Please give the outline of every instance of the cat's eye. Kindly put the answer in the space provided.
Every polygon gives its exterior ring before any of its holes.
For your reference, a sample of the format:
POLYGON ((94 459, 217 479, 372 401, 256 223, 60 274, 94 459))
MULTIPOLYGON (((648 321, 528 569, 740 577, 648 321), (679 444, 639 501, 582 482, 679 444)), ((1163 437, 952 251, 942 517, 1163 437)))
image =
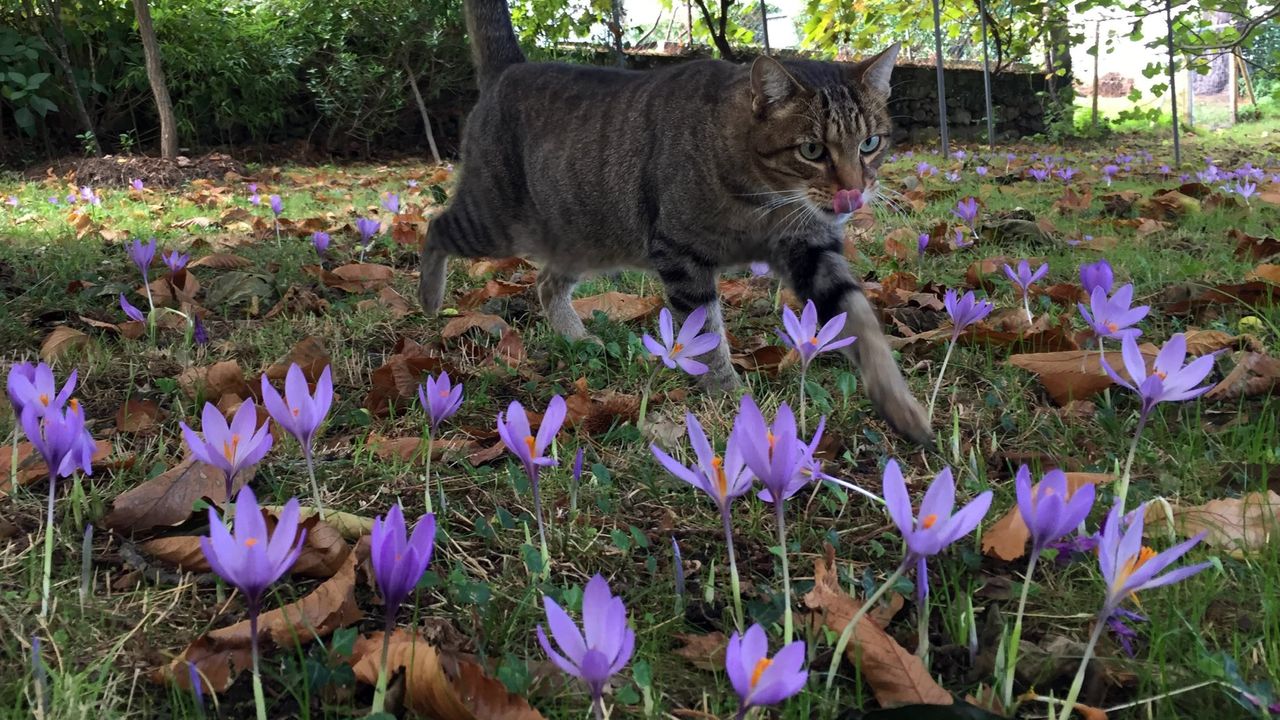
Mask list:
POLYGON ((818 161, 825 155, 826 149, 821 143, 813 142, 806 142, 799 145, 799 153, 805 159, 811 161, 818 161))
POLYGON ((881 136, 877 135, 874 135, 867 138, 860 144, 859 148, 862 153, 867 154, 873 153, 881 147, 881 136))

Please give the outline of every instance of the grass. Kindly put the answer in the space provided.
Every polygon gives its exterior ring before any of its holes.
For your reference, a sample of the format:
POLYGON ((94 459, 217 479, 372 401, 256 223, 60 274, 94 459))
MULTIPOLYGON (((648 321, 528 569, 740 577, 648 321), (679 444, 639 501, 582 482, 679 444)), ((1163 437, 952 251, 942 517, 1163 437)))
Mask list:
MULTIPOLYGON (((173 379, 185 368, 234 358, 252 380, 305 336, 320 337, 331 355, 337 401, 317 450, 325 506, 372 518, 400 498, 413 516, 422 509, 421 466, 376 456, 369 436, 417 436, 424 424, 421 410, 403 406, 389 418, 373 418, 362 406, 372 370, 388 359, 398 338, 435 342, 447 318, 397 317, 382 306, 357 307, 360 296, 318 289, 331 304, 328 312, 264 319, 265 309, 289 287, 317 285, 299 269, 315 257, 303 239, 246 241, 246 232, 176 224, 248 204, 238 185, 229 201, 212 209, 193 203, 194 190, 149 191, 143 203, 120 188, 102 188, 103 204, 92 212, 103 227, 205 254, 225 240, 267 279, 269 298, 208 307, 209 346, 190 348, 174 332, 134 342, 91 331, 87 345, 57 360, 59 377, 76 366, 94 434, 136 458, 131 465, 65 483, 56 507, 55 608, 47 624, 37 620, 44 482, 17 489, 4 502, 0 584, 0 716, 31 716, 34 701, 31 639, 41 637, 52 717, 196 717, 191 694, 152 681, 152 673, 201 633, 242 619, 242 606, 193 575, 139 573, 134 541, 99 528, 89 549, 90 573, 81 575, 83 527, 101 520, 116 495, 174 465, 184 454, 177 421, 195 421, 201 402, 184 394, 173 379), (130 397, 152 400, 171 415, 149 434, 115 434, 114 414, 130 397)), ((549 581, 532 581, 537 556, 528 483, 506 458, 476 468, 460 459, 434 462, 431 473, 445 481, 451 509, 412 619, 402 611, 401 626, 423 623, 445 646, 478 655, 513 692, 526 695, 547 718, 584 718, 588 700, 580 687, 557 678, 534 639, 544 593, 577 610, 586 579, 603 572, 627 601, 637 638, 636 659, 608 698, 615 717, 671 717, 678 708, 727 718, 737 703, 723 673, 700 672, 672 653, 676 635, 725 628, 728 579, 718 515, 710 502, 660 470, 633 424, 617 423, 593 435, 571 425, 557 447, 562 460, 585 446, 588 470, 576 492, 565 466, 545 473, 543 488, 552 560, 549 581), (689 587, 682 612, 673 593, 672 536, 680 541, 689 587)), ((827 415, 832 452, 826 471, 876 491, 883 462, 896 456, 916 489, 946 464, 953 465, 963 497, 994 488, 996 502, 984 528, 1014 502, 1008 456, 1069 460, 1090 471, 1111 472, 1123 461, 1136 418, 1134 399, 1115 388, 1087 421, 1054 409, 1034 377, 1006 364, 1007 349, 961 346, 952 359, 936 419, 941 451, 927 454, 899 440, 875 417, 848 366, 833 358, 811 368, 809 416, 827 415)), ((957 287, 971 261, 994 255, 1044 257, 1052 269, 1045 283, 1075 281, 1076 266, 1099 256, 1085 246, 984 243, 919 264, 883 257, 879 238, 897 226, 926 229, 969 194, 982 199, 985 217, 1022 208, 1053 223, 1059 237, 1115 237, 1106 257, 1147 303, 1172 284, 1238 282, 1255 263, 1236 258, 1229 228, 1262 235, 1280 219, 1275 206, 1203 211, 1143 240, 1091 210, 1070 217, 1052 211, 1062 183, 979 184, 970 167, 958 185, 933 177, 927 207, 907 216, 885 211, 854 262, 859 275, 917 271, 922 281, 957 287)), ((1216 558, 1217 568, 1145 596, 1136 658, 1127 660, 1109 638, 1099 647, 1107 670, 1088 685, 1085 700, 1109 706, 1161 696, 1206 680, 1227 679, 1228 658, 1245 681, 1267 685, 1280 681, 1280 557, 1274 543, 1244 558, 1199 548, 1191 559, 1216 558)), ((52 327, 84 317, 120 322, 116 296, 138 286, 121 244, 92 233, 76 239, 64 208, 45 201, 72 189, 64 181, 24 182, 0 178, 0 197, 19 196, 0 233, 0 340, 14 359, 33 356, 52 327)), ((604 343, 572 345, 550 334, 527 294, 486 303, 520 331, 529 357, 519 369, 483 364, 493 337, 450 347, 467 383, 465 406, 440 434, 445 439, 485 433, 512 398, 535 410, 585 377, 590 389, 639 396, 649 375, 637 335, 649 328, 597 319, 588 325, 604 343)), ((1138 447, 1131 497, 1190 505, 1268 488, 1280 464, 1275 400, 1259 397, 1234 404, 1192 403, 1158 410, 1138 447)), ((1024 566, 981 557, 972 541, 931 563, 933 672, 960 696, 987 682, 1002 622, 1011 624, 1024 566), (977 614, 978 666, 969 664, 970 604, 977 614)), ((807 489, 791 501, 788 547, 796 595, 811 589, 813 563, 834 545, 842 584, 863 596, 897 567, 901 543, 884 513, 865 501, 825 486, 807 489)), ((1042 563, 1034 580, 1023 639, 1046 650, 1023 657, 1048 669, 1035 690, 1062 695, 1104 589, 1092 563, 1042 563)), ((304 648, 274 650, 264 662, 272 717, 346 717, 363 712, 373 691, 342 670, 354 633, 348 630, 304 648)), ((375 214, 380 192, 399 191, 404 201, 431 205, 425 181, 415 194, 404 181, 430 174, 418 165, 297 168, 259 184, 286 197, 285 218, 333 217, 332 226, 375 214)), ((750 497, 733 506, 748 617, 770 626, 776 649, 783 606, 771 508, 750 497)), ((685 400, 650 406, 655 433, 678 436, 684 410, 696 413, 714 438, 724 438, 736 398, 700 393, 682 375, 662 372, 654 392, 686 390, 685 400)), ((1156 312, 1144 323, 1144 337, 1159 342, 1191 325, 1235 332, 1242 316, 1259 317, 1258 340, 1273 354, 1280 343, 1280 309, 1225 306, 1194 322, 1156 312)), ((875 707, 867 687, 850 675, 828 697, 816 682, 777 712, 787 719, 853 717, 850 708, 875 707)), ((306 473, 295 443, 285 440, 259 468, 253 482, 265 504, 309 495, 306 473)), ((1220 685, 1157 700, 1149 709, 1158 718, 1245 714, 1220 685)), ((778 320, 771 297, 725 311, 729 332, 742 342, 773 339, 778 320)), ((1238 131, 1188 139, 1188 158, 1212 154, 1226 165, 1260 156, 1238 131)), ((796 398, 797 370, 743 376, 766 411, 796 398)), ((395 289, 413 299, 415 251, 383 239, 370 261, 396 267, 395 289)), ((944 347, 913 348, 901 359, 917 397, 927 397, 944 347)), ((1118 149, 1163 151, 1153 139, 1134 135, 1066 152, 1092 182, 1091 160, 1118 149)), ((648 294, 660 289, 642 273, 584 283, 579 296, 615 289, 648 294)), ((224 715, 251 712, 247 672, 219 700, 224 715)), ((815 668, 826 668, 833 638, 799 626, 815 668)), ((356 593, 366 617, 355 630, 380 629, 375 593, 362 578, 356 593)), ((889 630, 908 649, 914 647, 915 609, 910 601, 889 630)), ((293 577, 278 585, 269 607, 307 594, 317 582, 293 577)), ((450 297, 482 283, 456 262, 450 297)), ((1145 194, 1171 184, 1136 176, 1115 184, 1145 194)), ((353 233, 335 231, 333 256, 353 256, 353 233)), ((902 182, 916 162, 904 158, 884 171, 890 182, 902 182)), ((993 298, 1001 308, 1019 305, 1006 283, 998 280, 993 298)), ((227 272, 197 270, 207 290, 227 272)), ((1147 717, 1140 706, 1111 717, 1147 717)), ((4 412, 0 430, 8 438, 13 420, 4 412)), ((1056 147, 1019 147, 1022 157, 1056 147)), ((197 520, 179 530, 200 533, 197 520)))

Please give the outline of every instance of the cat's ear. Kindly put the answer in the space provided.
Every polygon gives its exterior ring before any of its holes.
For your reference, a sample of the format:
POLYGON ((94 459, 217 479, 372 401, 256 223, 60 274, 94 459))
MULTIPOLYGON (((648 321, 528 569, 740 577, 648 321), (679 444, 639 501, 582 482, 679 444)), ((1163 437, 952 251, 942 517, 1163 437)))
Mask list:
POLYGON ((801 83, 790 74, 779 61, 761 54, 753 63, 751 69, 751 85, 753 110, 759 115, 770 106, 809 92, 801 83))
POLYGON ((850 71, 854 80, 873 90, 886 96, 890 95, 890 77, 900 50, 900 43, 895 43, 878 54, 854 64, 850 71))

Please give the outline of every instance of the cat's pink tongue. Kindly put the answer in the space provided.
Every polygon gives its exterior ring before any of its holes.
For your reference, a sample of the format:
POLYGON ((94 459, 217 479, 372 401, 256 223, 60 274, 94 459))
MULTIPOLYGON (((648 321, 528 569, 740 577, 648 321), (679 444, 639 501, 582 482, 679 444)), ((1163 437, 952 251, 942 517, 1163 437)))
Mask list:
POLYGON ((856 189, 838 190, 833 199, 833 211, 837 214, 849 214, 858 210, 863 205, 862 195, 861 191, 856 189))

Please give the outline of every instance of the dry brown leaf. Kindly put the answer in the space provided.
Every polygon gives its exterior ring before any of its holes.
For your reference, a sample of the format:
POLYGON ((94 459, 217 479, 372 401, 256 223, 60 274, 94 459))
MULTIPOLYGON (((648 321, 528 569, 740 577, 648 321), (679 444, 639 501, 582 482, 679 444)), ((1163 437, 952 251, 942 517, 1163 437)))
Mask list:
POLYGON ((269 380, 278 381, 286 378, 289 368, 294 364, 299 365, 307 382, 314 383, 318 381, 325 368, 331 365, 331 358, 322 340, 314 336, 307 336, 296 343, 285 356, 268 368, 265 373, 269 380))
POLYGON ((385 309, 394 319, 400 319, 416 311, 406 299, 391 287, 387 286, 380 289, 376 299, 368 299, 359 301, 355 306, 362 311, 367 311, 379 308, 385 309))
POLYGON ((82 347, 88 343, 90 337, 82 331, 63 325, 55 327, 42 343, 39 354, 42 360, 51 364, 58 358, 77 348, 82 347))
POLYGON ((1189 538, 1201 532, 1207 533, 1204 540, 1207 545, 1223 549, 1236 557, 1242 557, 1247 553, 1263 550, 1273 541, 1280 526, 1280 495, 1270 489, 1266 493, 1254 492, 1241 497, 1216 499, 1195 507, 1173 506, 1174 528, 1181 536, 1189 538))
POLYGON ((623 323, 643 319, 655 314, 663 305, 663 298, 656 296, 641 296, 615 291, 611 291, 598 295, 572 301, 573 310, 584 321, 590 320, 596 311, 603 312, 612 322, 623 323))
POLYGON ((1227 376, 1205 395, 1206 400, 1233 400, 1272 394, 1280 384, 1280 359, 1258 352, 1245 352, 1237 358, 1236 365, 1227 376))
POLYGON ((718 671, 724 668, 726 651, 728 639, 723 632, 716 631, 708 634, 676 633, 673 638, 682 644, 672 651, 701 670, 718 671))
POLYGON ((441 337, 445 339, 457 338, 473 328, 478 328, 486 332, 500 336, 511 328, 504 319, 496 315, 474 312, 464 312, 448 321, 441 332, 441 337))
POLYGON ((515 329, 508 328, 503 334, 495 346, 491 361, 499 361, 509 367, 515 368, 525 361, 527 356, 522 337, 515 329))
POLYGON ((205 367, 189 367, 178 376, 178 384, 189 397, 196 398, 201 392, 206 401, 217 403, 225 395, 235 395, 241 398, 249 397, 253 394, 245 380, 243 372, 235 360, 227 360, 205 367))
POLYGON ((207 267, 212 269, 223 270, 243 269, 253 265, 252 261, 239 255, 228 253, 214 253, 196 259, 190 262, 188 267, 192 268, 201 267, 207 267))
MULTIPOLYGON (((188 458, 177 466, 117 496, 113 501, 113 510, 102 520, 108 528, 125 534, 144 533, 156 528, 173 526, 183 523, 191 516, 194 503, 203 498, 220 504, 226 499, 225 476, 220 470, 196 461, 192 458, 188 458)), ((235 479, 233 492, 253 476, 254 467, 242 471, 235 479)))
MULTIPOLYGON (((1007 361, 1012 365, 1036 374, 1048 393, 1057 404, 1064 406, 1073 400, 1086 399, 1110 386, 1112 381, 1102 368, 1098 352, 1090 350, 1071 350, 1069 351, 1011 355, 1007 361)), ((1107 363, 1118 373, 1125 374, 1121 352, 1111 351, 1106 354, 1107 363)), ((1149 368, 1158 352, 1158 348, 1145 342, 1139 348, 1149 368)))
POLYGON ((1273 282, 1257 279, 1235 284, 1222 284, 1208 288, 1193 284, 1172 285, 1166 288, 1157 301, 1160 307, 1166 314, 1179 315, 1203 308, 1236 305, 1256 306, 1271 303, 1280 293, 1273 282))
POLYGON ((488 274, 503 273, 532 268, 531 264, 522 257, 510 257, 499 259, 484 259, 473 262, 468 268, 467 273, 471 278, 478 278, 488 274))
MULTIPOLYGON (((16 480, 20 487, 49 477, 48 468, 42 457, 28 441, 17 444, 17 454, 18 462, 16 480)), ((97 440, 90 464, 97 470, 131 466, 135 457, 130 455, 108 463, 107 458, 111 456, 114 448, 110 442, 103 440, 97 440)), ((0 454, 0 498, 7 497, 13 490, 11 483, 13 477, 12 466, 13 455, 11 447, 6 447, 0 454)))
MULTIPOLYGON (((903 648, 869 616, 864 616, 855 628, 846 650, 847 659, 860 668, 864 680, 870 685, 877 700, 882 706, 909 704, 951 705, 954 701, 950 693, 937 684, 919 658, 903 648)), ((848 595, 840 586, 830 553, 828 559, 815 562, 814 589, 803 598, 806 606, 814 610, 817 620, 833 632, 842 632, 860 608, 860 603, 848 595)))
POLYGON ((1245 281, 1261 281, 1275 285, 1280 285, 1280 265, 1272 264, 1261 264, 1245 275, 1245 281))
POLYGON ((748 372, 765 372, 772 375, 777 373, 788 356, 795 351, 780 345, 763 345, 750 351, 731 353, 732 364, 741 369, 748 372))
POLYGON ((594 394, 589 390, 586 378, 582 377, 575 382, 575 393, 566 398, 566 419, 573 424, 579 424, 588 435, 598 435, 606 432, 616 424, 637 421, 638 417, 640 399, 636 396, 609 390, 594 394))
POLYGON ((1229 348, 1244 349, 1260 352, 1264 350, 1264 345, 1259 339, 1251 335, 1232 335, 1224 331, 1195 329, 1189 329, 1184 334, 1188 354, 1192 356, 1201 356, 1229 348))
POLYGON ((1237 241, 1236 252, 1237 257, 1252 259, 1256 261, 1280 255, 1280 239, 1272 237, 1263 237, 1253 236, 1237 228, 1232 228, 1228 233, 1228 237, 1237 241))
POLYGON ((726 278, 719 281, 719 294, 724 303, 737 307, 745 305, 750 302, 768 297, 772 288, 772 283, 770 279, 765 277, 752 277, 750 278, 726 278))
MULTIPOLYGON (((387 438, 371 432, 366 442, 367 447, 378 457, 383 460, 397 460, 403 462, 425 462, 426 441, 418 436, 387 438)), ((474 451, 477 445, 474 441, 464 438, 437 438, 431 444, 431 456, 433 461, 440 460, 447 455, 464 456, 474 451)))
MULTIPOLYGON (((437 720, 542 720, 543 716, 524 699, 507 691, 501 682, 486 675, 482 667, 464 656, 440 651, 422 637, 398 629, 392 636, 388 645, 387 666, 394 673, 404 669, 404 704, 416 715, 437 720)), ((384 633, 376 632, 357 639, 351 659, 356 679, 371 686, 378 681, 384 633)))
POLYGON ((141 433, 150 430, 167 415, 154 401, 135 399, 129 399, 121 406, 116 415, 115 419, 116 431, 124 433, 141 433))
POLYGON ((361 293, 380 289, 391 283, 394 277, 394 270, 388 266, 366 263, 344 265, 336 268, 321 279, 327 286, 343 290, 349 293, 361 293))
POLYGON ((532 287, 532 281, 518 283, 499 279, 491 279, 483 286, 467 293, 460 297, 457 303, 458 308, 464 310, 474 309, 492 298, 503 297, 521 294, 532 287))
MULTIPOLYGON (((435 373, 445 368, 443 360, 439 355, 429 354, 423 346, 405 338, 401 338, 385 364, 372 372, 372 386, 364 401, 364 407, 377 416, 387 414, 391 405, 404 401, 415 402, 417 397, 417 386, 423 382, 425 373, 435 373)), ((448 368, 452 377, 458 374, 448 368)))
POLYGON ((322 315, 328 312, 330 305, 328 301, 321 298, 309 289, 291 285, 284 293, 281 298, 265 315, 265 319, 271 319, 279 315, 318 314, 322 315))
MULTIPOLYGON (((355 601, 356 553, 349 553, 338 572, 298 601, 264 613, 259 618, 259 636, 262 642, 285 648, 290 648, 330 634, 336 629, 348 626, 360 620, 362 615, 355 601)), ((229 688, 237 674, 251 666, 249 621, 245 620, 231 626, 211 631, 193 642, 171 662, 167 669, 167 678, 181 687, 189 688, 188 662, 193 663, 204 677, 206 689, 220 693, 229 688)))
MULTIPOLYGON (((1030 533, 1016 503, 1008 512, 982 533, 982 550, 984 554, 1007 562, 1019 559, 1026 554, 1026 544, 1030 537, 1030 533)), ((1069 496, 1085 484, 1103 485, 1113 481, 1114 475, 1101 473, 1066 472, 1069 496)), ((1037 482, 1033 489, 1039 486, 1037 482)))

